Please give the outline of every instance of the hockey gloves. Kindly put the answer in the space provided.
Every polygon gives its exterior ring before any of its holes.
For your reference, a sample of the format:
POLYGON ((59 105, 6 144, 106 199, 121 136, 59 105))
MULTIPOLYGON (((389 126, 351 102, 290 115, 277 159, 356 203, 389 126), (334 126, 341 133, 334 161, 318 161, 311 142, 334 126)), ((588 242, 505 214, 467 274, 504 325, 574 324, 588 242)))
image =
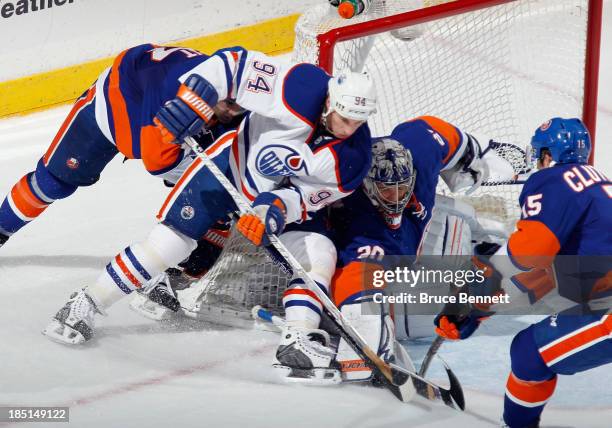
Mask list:
MULTIPOLYGON (((434 320, 435 330, 438 335, 447 339, 456 340, 462 340, 470 337, 479 326, 481 322, 493 314, 488 305, 451 304, 447 304, 444 309, 434 320)), ((491 264, 489 259, 499 248, 498 244, 483 242, 475 246, 475 256, 471 259, 474 264, 474 268, 483 271, 485 282, 474 284, 468 284, 468 292, 471 296, 486 295, 496 295, 502 293, 501 284, 501 275, 491 264)))
POLYGON ((466 339, 472 335, 479 326, 482 321, 490 315, 479 310, 472 310, 467 316, 457 315, 450 315, 440 314, 434 319, 434 323, 436 326, 435 332, 441 337, 452 340, 461 340, 466 339))
POLYGON ((284 202, 277 196, 270 192, 263 192, 256 197, 253 203, 253 208, 256 214, 243 214, 240 218, 237 224, 237 229, 248 239, 257 246, 270 244, 268 237, 269 234, 278 235, 283 231, 286 220, 286 207, 284 202))
POLYGON ((153 121, 162 134, 162 140, 166 143, 175 142, 180 145, 185 137, 197 134, 203 126, 208 125, 214 116, 214 108, 218 101, 218 95, 216 89, 204 78, 196 74, 191 74, 180 87, 175 98, 166 102, 156 115, 153 121))

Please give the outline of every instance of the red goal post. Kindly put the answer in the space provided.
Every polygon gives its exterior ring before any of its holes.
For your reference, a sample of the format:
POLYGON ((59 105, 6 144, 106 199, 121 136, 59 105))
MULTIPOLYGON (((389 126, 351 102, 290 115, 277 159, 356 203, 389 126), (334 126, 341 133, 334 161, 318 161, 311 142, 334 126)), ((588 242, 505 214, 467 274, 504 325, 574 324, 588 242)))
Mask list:
MULTIPOLYGON (((515 1, 518 0, 457 0, 410 11, 354 24, 333 29, 317 36, 319 44, 319 59, 318 64, 329 73, 333 73, 334 55, 334 47, 340 42, 402 28, 413 25, 420 24, 444 18, 515 1)), ((593 164, 596 125, 598 82, 603 0, 588 0, 588 16, 584 81, 583 113, 582 118, 590 133, 593 141, 593 149, 588 163, 593 164)))

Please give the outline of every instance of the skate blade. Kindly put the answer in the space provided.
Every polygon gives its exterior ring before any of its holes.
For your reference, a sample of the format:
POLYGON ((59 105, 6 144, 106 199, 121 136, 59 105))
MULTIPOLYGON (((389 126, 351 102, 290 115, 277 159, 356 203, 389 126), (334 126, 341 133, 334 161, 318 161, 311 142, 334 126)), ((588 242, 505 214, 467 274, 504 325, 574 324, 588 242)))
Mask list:
POLYGON ((85 337, 81 333, 67 325, 62 323, 55 319, 41 332, 50 339, 58 343, 66 345, 77 345, 86 342, 85 337))
POLYGON ((282 381, 289 383, 297 383, 306 385, 323 386, 328 386, 337 385, 342 382, 342 379, 340 371, 336 369, 322 368, 306 369, 308 370, 296 369, 278 364, 273 364, 273 365, 282 381))
POLYGON ((141 315, 149 319, 156 321, 161 321, 170 319, 174 317, 175 313, 169 309, 157 303, 152 301, 145 296, 138 293, 129 303, 130 308, 141 315))

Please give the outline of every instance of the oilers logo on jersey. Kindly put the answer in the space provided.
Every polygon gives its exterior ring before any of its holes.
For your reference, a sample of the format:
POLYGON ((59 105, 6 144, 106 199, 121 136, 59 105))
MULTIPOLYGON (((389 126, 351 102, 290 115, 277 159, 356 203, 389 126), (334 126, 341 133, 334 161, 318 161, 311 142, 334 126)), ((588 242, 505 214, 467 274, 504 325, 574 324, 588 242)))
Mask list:
POLYGON ((266 147, 257 154, 256 163, 257 172, 265 176, 295 176, 299 172, 305 175, 309 174, 305 161, 298 151, 287 146, 278 144, 274 144, 266 147))

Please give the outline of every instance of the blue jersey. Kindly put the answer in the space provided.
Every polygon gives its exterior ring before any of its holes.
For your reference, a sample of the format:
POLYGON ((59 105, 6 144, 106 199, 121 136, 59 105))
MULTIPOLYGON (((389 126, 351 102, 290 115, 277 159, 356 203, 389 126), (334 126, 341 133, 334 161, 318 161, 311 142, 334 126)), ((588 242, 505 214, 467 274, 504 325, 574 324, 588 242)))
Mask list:
POLYGON ((612 185, 607 177, 592 166, 576 164, 560 164, 539 171, 530 176, 523 188, 519 200, 522 210, 517 232, 512 235, 509 241, 510 254, 527 255, 608 255, 612 254, 612 185), (525 234, 531 234, 529 241, 525 240, 525 234))
POLYGON ((147 170, 155 174, 161 174, 175 167, 182 159, 183 151, 179 145, 163 142, 159 130, 154 126, 153 119, 164 103, 174 98, 181 83, 179 78, 188 71, 207 60, 208 56, 191 49, 175 47, 159 47, 152 44, 143 44, 123 51, 115 60, 112 66, 103 72, 97 82, 96 119, 101 130, 123 155, 130 159, 142 159, 147 170))
POLYGON ((354 260, 385 255, 416 255, 424 231, 431 217, 434 206, 436 189, 440 172, 455 165, 465 149, 466 138, 461 130, 442 120, 431 116, 423 116, 400 124, 391 132, 391 137, 399 142, 411 152, 416 173, 415 187, 410 201, 403 213, 400 227, 394 228, 388 224, 379 210, 370 200, 362 188, 342 201, 342 207, 334 211, 332 215, 335 242, 338 249, 338 263, 342 267, 354 260))
MULTIPOLYGON (((526 182, 519 198, 521 206, 521 219, 517 224, 517 229, 508 240, 507 251, 515 265, 522 270, 547 269, 555 255, 563 256, 554 260, 556 285, 560 295, 578 303, 612 295, 612 272, 610 268, 612 249, 612 185, 607 177, 592 166, 579 164, 560 164, 535 172, 526 182), (566 257, 570 255, 579 257, 566 257)), ((513 277, 514 284, 524 291, 535 292, 536 297, 553 288, 552 283, 538 292, 530 281, 522 279, 530 277, 528 273, 513 277)))

